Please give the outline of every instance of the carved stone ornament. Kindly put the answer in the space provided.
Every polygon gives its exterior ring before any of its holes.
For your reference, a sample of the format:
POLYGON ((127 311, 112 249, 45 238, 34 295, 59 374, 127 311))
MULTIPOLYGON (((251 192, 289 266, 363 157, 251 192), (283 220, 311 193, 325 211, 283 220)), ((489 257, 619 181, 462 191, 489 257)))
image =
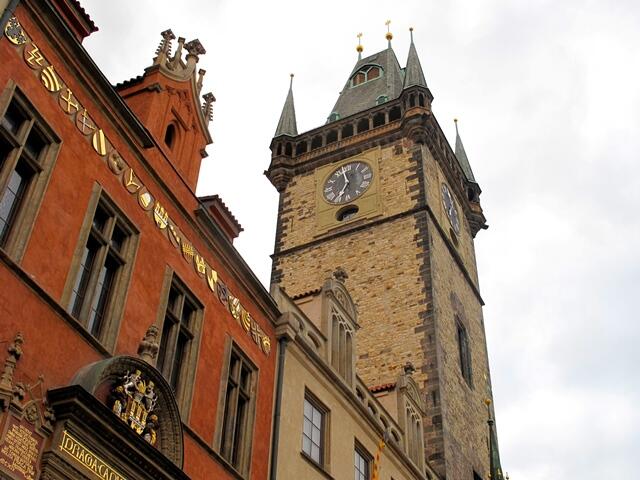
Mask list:
POLYGON ((159 427, 157 414, 153 413, 157 403, 158 397, 154 390, 155 386, 153 381, 144 379, 140 370, 136 370, 132 373, 127 372, 114 387, 111 392, 111 408, 113 413, 140 435, 151 445, 155 445, 157 438, 157 431, 159 427))

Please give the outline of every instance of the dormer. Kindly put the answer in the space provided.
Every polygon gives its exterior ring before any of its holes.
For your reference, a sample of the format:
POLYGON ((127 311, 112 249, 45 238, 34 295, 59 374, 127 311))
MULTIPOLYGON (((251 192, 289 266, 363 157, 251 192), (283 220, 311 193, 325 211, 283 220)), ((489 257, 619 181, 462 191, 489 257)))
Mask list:
POLYGON ((182 37, 178 38, 176 51, 172 55, 172 44, 176 37, 170 29, 162 32, 162 38, 152 65, 146 69, 142 76, 122 83, 116 86, 117 90, 155 139, 158 147, 169 160, 190 187, 195 192, 201 161, 206 155, 205 147, 212 142, 208 127, 212 117, 212 106, 215 98, 211 92, 202 96, 202 104, 200 98, 205 70, 195 70, 200 56, 205 53, 205 49, 197 39, 187 42, 182 37))
POLYGON ((384 70, 380 65, 373 64, 369 64, 362 67, 351 76, 349 86, 352 88, 379 78, 383 76, 384 70))

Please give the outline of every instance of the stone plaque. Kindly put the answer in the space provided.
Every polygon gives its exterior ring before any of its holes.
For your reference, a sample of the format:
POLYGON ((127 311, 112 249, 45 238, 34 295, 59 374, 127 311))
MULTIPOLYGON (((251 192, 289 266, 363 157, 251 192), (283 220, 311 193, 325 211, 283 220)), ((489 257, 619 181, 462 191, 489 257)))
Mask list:
POLYGON ((0 468, 11 475, 12 478, 23 480, 35 480, 38 476, 38 463, 44 440, 41 436, 34 431, 34 427, 26 422, 22 422, 12 416, 8 416, 3 435, 0 440, 0 468))

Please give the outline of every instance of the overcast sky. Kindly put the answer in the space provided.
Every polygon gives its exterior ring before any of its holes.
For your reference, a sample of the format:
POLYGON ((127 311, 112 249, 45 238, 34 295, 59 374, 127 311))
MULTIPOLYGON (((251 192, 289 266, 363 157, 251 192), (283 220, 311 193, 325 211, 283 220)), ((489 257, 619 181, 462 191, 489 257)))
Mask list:
POLYGON ((198 66, 207 70, 203 92, 212 90, 216 97, 209 157, 203 161, 198 194, 219 194, 245 228, 235 245, 264 283, 268 283, 277 209, 277 193, 262 173, 270 163, 269 147, 287 91, 290 71, 295 73, 294 94, 300 133, 323 124, 356 60, 356 34, 362 31, 365 56, 386 47, 384 22, 390 18, 394 50, 404 66, 409 44, 408 27, 415 27, 415 43, 434 99, 433 110, 451 141, 455 140, 453 118, 458 116, 460 130, 474 173, 483 191, 481 200, 490 228, 477 234, 476 243, 503 466, 513 480, 639 478, 637 461, 640 455, 639 311, 633 306, 640 295, 640 86, 640 2, 634 1, 447 0, 389 1, 181 1, 81 0, 99 28, 84 44, 113 84, 140 74, 150 64, 162 30, 172 28, 177 37, 199 38, 207 51, 198 66))

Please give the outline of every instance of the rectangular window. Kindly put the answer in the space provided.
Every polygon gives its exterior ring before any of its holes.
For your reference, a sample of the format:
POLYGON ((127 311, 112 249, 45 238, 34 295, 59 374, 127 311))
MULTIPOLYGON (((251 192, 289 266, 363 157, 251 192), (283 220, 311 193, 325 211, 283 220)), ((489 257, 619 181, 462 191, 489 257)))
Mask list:
POLYGON ((356 443, 354 454, 354 464, 355 480, 370 480, 370 476, 371 462, 372 458, 370 454, 360 445, 356 443))
POLYGON ((20 258, 24 250, 59 147, 59 141, 22 94, 15 90, 4 95, 11 97, 0 119, 0 247, 16 258, 20 258))
POLYGON ((322 467, 324 464, 324 447, 327 411, 317 400, 308 394, 305 394, 303 412, 302 451, 312 460, 322 467))
POLYGON ((126 288, 130 275, 137 242, 136 232, 111 201, 98 191, 92 218, 84 220, 86 226, 80 249, 76 253, 77 263, 70 276, 73 280, 70 285, 68 297, 68 310, 86 329, 90 333, 108 348, 113 346, 126 294, 126 288))
POLYGON ((220 454, 235 468, 243 475, 247 472, 249 464, 252 434, 253 417, 255 405, 255 389, 257 378, 257 371, 234 345, 230 351, 226 387, 224 393, 224 400, 221 438, 220 443, 220 454))
POLYGON ((468 338, 466 329, 456 317, 457 336, 461 374, 469 386, 472 386, 472 381, 471 358, 468 338))
POLYGON ((197 361, 197 333, 200 329, 200 324, 203 312, 203 307, 176 276, 172 274, 161 331, 160 346, 157 361, 157 367, 168 381, 175 392, 182 415, 186 420, 190 402, 191 392, 197 361))

